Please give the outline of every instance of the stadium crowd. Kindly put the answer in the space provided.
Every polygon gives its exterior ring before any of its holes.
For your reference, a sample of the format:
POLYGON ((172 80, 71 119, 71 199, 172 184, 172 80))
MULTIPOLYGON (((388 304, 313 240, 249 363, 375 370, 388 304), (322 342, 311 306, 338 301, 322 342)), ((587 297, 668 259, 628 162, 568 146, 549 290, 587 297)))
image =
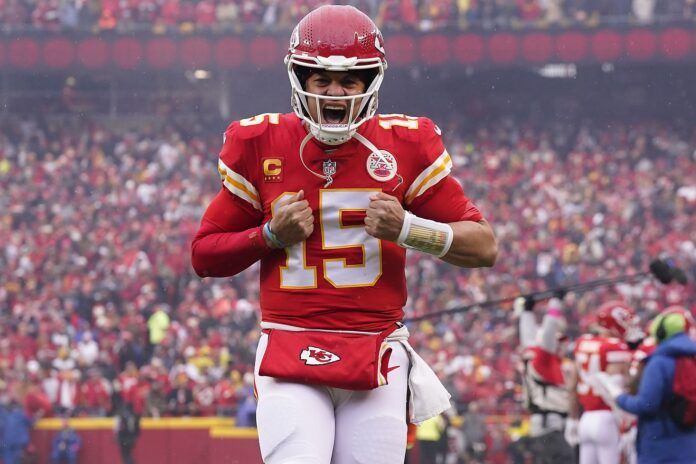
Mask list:
MULTIPOLYGON (((0 401, 19 401, 31 417, 58 415, 103 416, 112 413, 120 402, 129 401, 143 416, 234 415, 239 425, 254 425, 253 357, 258 335, 258 275, 252 270, 230 279, 199 279, 190 268, 188 248, 203 209, 220 186, 215 168, 222 137, 205 131, 200 124, 142 125, 136 129, 84 120, 7 118, 0 123, 0 283, 0 401)), ((663 289, 649 279, 568 297, 571 339, 587 327, 590 313, 611 291, 634 305, 645 322, 669 304, 680 303, 695 311, 696 243, 696 126, 663 122, 570 124, 545 120, 536 123, 505 119, 472 125, 456 115, 438 117, 455 165, 454 173, 496 229, 501 257, 493 270, 451 268, 417 252, 407 255, 409 294, 406 317, 577 282, 644 271, 651 259, 663 253, 676 260, 692 280, 688 287, 673 285, 663 289)), ((522 414, 517 367, 517 332, 508 304, 412 323, 412 344, 444 380, 462 414, 472 402, 481 415, 522 414)), ((490 423, 486 437, 488 449, 504 453, 511 436, 504 424, 490 423)))
POLYGON ((436 28, 455 27, 514 28, 527 27, 569 26, 592 27, 602 24, 623 23, 647 23, 696 19, 696 2, 692 0, 427 0, 347 0, 336 2, 324 0, 263 1, 241 0, 0 0, 0 26, 7 31, 32 28, 49 31, 78 29, 82 30, 130 32, 134 30, 151 30, 155 32, 232 31, 288 30, 309 11, 323 4, 332 3, 352 4, 376 19, 378 24, 385 29, 414 29, 426 31, 436 28))

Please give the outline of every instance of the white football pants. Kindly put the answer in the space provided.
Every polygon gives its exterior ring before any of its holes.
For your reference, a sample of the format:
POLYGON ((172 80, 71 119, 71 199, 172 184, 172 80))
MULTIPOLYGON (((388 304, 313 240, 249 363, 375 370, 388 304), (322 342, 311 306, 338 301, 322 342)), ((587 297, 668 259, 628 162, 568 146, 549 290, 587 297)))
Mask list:
POLYGON ((584 412, 580 418, 578 426, 579 446, 579 464, 618 464, 620 461, 620 437, 618 424, 613 412, 606 410, 584 412))
POLYGON ((271 377, 259 376, 258 369, 267 344, 268 336, 262 333, 256 355, 255 379, 258 398, 257 423, 261 453, 265 464, 388 464, 403 463, 406 449, 407 419, 407 390, 409 358, 403 346, 398 342, 389 342, 392 349, 389 367, 399 366, 388 374, 388 384, 369 391, 354 391, 281 381, 271 377))

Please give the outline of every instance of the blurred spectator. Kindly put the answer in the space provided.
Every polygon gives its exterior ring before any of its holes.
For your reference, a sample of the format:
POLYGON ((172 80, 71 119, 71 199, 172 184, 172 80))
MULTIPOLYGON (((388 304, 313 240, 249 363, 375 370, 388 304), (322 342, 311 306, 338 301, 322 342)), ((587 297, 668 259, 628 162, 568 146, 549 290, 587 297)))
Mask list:
POLYGON ((64 418, 61 423, 61 429, 57 432, 52 441, 51 448, 51 464, 77 464, 77 457, 82 444, 80 437, 75 430, 70 427, 68 419, 64 418))
POLYGON ((29 443, 30 437, 30 430, 32 426, 32 421, 25 413, 19 403, 16 399, 5 396, 0 407, 0 421, 2 433, 1 451, 4 464, 20 464, 25 450, 29 443))
POLYGON ((156 308, 152 315, 149 318, 147 322, 149 334, 149 341, 147 357, 149 359, 155 347, 160 344, 165 337, 170 324, 170 319, 168 314, 170 310, 168 305, 164 304, 159 304, 156 308))
POLYGON ((81 416, 81 415, 101 417, 106 416, 111 410, 111 395, 112 393, 110 384, 100 375, 100 371, 96 368, 92 368, 87 371, 87 377, 86 381, 82 382, 78 388, 76 395, 76 400, 75 415, 81 416))
POLYGON ((83 333, 81 338, 76 347, 76 356, 78 364, 82 368, 90 368, 96 361, 99 354, 99 347, 92 334, 89 330, 83 333))
POLYGON ((127 362, 124 370, 118 374, 118 376, 114 382, 114 386, 112 398, 113 406, 116 410, 120 409, 122 404, 130 402, 132 407, 137 395, 139 379, 139 372, 135 362, 127 362))
POLYGON ((446 420, 442 414, 429 419, 419 425, 416 431, 416 437, 420 451, 419 455, 420 457, 419 462, 437 464, 444 464, 445 450, 442 445, 443 441, 446 443, 446 420))
POLYGON ((53 360, 52 367, 57 370, 59 374, 64 372, 71 371, 75 368, 77 364, 71 355, 69 348, 66 346, 62 346, 58 348, 57 357, 53 360))
MULTIPOLYGON (((508 430, 508 434, 510 438, 510 444, 508 449, 508 453, 514 464, 523 464, 531 460, 535 461, 539 459, 539 455, 535 453, 529 439, 529 422, 525 420, 520 416, 513 417, 513 419, 508 430)), ((574 462, 574 456, 565 462, 571 463, 574 462)))
POLYGON ((223 416, 233 416, 236 411, 237 406, 237 402, 239 398, 238 391, 238 386, 239 382, 234 380, 234 374, 238 374, 238 371, 232 371, 228 376, 224 376, 216 383, 214 391, 215 393, 215 400, 217 407, 217 414, 223 416))
POLYGON ((241 400, 238 407, 236 417, 236 425, 242 427, 256 427, 256 402, 254 396, 254 381, 252 372, 247 372, 243 378, 243 385, 240 392, 241 400))
POLYGON ((486 436, 487 432, 485 418, 479 411, 479 406, 477 402, 473 402, 468 405, 468 409, 463 417, 462 430, 465 437, 467 459, 472 460, 475 462, 480 462, 486 451, 486 436))
POLYGON ((147 417, 159 418, 165 416, 167 413, 167 397, 163 382, 160 380, 153 380, 145 401, 145 408, 144 415, 147 417))
POLYGON ((143 361, 143 350, 141 345, 135 341, 132 333, 127 331, 121 332, 121 339, 115 344, 114 349, 118 357, 119 363, 121 367, 131 364, 136 368, 142 365, 143 361))
POLYGON ((207 416, 215 415, 216 411, 215 404, 215 396, 214 389, 207 377, 203 377, 200 382, 196 383, 192 391, 194 401, 197 415, 207 416))
POLYGON ((27 415, 33 419, 37 419, 45 417, 51 417, 53 409, 51 401, 48 396, 44 391, 40 382, 38 370, 34 373, 30 373, 29 378, 27 381, 26 392, 24 398, 24 408, 27 415))
POLYGON ((132 453, 140 434, 140 417, 134 412, 132 403, 125 402, 120 408, 116 420, 116 437, 118 442, 123 464, 134 464, 132 453))
POLYGON ((43 383, 43 387, 46 394, 53 404, 53 410, 62 413, 71 413, 75 407, 75 401, 77 393, 78 385, 81 376, 79 371, 75 369, 68 369, 60 371, 51 368, 50 375, 43 383))
POLYGON ((194 404, 193 392, 189 386, 189 379, 185 372, 180 372, 176 377, 174 386, 167 396, 167 405, 168 413, 173 416, 188 416, 192 415, 195 409, 194 404))

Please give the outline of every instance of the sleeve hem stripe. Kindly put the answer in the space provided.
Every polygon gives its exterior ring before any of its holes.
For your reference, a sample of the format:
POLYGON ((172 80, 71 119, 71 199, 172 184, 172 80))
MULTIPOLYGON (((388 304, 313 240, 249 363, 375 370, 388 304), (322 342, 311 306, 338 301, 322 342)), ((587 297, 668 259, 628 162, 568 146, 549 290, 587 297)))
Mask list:
POLYGON ((221 175, 229 177, 233 179, 238 183, 243 185, 245 189, 249 192, 249 194, 258 199, 259 197, 257 190, 252 183, 251 183, 241 175, 237 173, 225 165, 223 161, 219 159, 219 164, 218 169, 221 175))
POLYGON ((223 183, 228 190, 232 193, 250 203, 257 210, 261 211, 260 203, 253 198, 249 196, 248 192, 237 187, 238 184, 234 182, 231 178, 227 177, 226 178, 223 183))
POLYGON ((419 175, 405 194, 406 203, 410 203, 414 199, 424 193, 430 187, 438 182, 449 174, 451 169, 452 164, 451 159, 446 149, 441 156, 437 158, 434 162, 419 175))
POLYGON ((261 207, 257 190, 252 184, 243 177, 226 166, 223 161, 219 159, 218 170, 223 182, 223 184, 230 192, 247 201, 257 210, 261 211, 261 207))
POLYGON ((406 202, 409 203, 411 202, 416 198, 424 193, 430 188, 444 178, 450 173, 450 169, 444 166, 432 173, 429 179, 426 180, 419 189, 417 193, 411 197, 406 197, 406 202))

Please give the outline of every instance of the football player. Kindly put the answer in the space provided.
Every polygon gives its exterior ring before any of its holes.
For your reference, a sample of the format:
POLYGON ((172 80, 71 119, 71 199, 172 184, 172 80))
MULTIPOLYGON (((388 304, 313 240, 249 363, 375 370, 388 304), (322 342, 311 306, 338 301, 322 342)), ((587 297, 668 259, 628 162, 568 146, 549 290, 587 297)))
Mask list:
POLYGON ((400 324, 406 299, 405 248, 429 254, 460 267, 492 267, 498 251, 491 227, 451 174, 452 161, 442 142, 440 129, 429 119, 395 114, 377 115, 378 94, 387 65, 382 35, 370 18, 351 6, 323 6, 306 15, 293 31, 285 61, 292 89, 292 114, 263 114, 232 123, 227 129, 218 165, 223 187, 207 209, 192 244, 192 265, 200 277, 231 277, 260 260, 261 334, 257 351, 255 379, 258 402, 257 419, 261 452, 265 463, 397 463, 405 459, 407 421, 419 423, 449 408, 449 395, 433 372, 407 343, 408 331, 400 324))
POLYGON ((615 384, 622 386, 632 359, 632 352, 624 339, 637 332, 637 319, 633 309, 621 301, 607 301, 598 309, 594 326, 594 334, 583 335, 576 342, 574 350, 575 366, 575 375, 572 382, 569 418, 566 423, 565 437, 572 446, 579 445, 579 464, 614 464, 620 462, 620 442, 623 418, 614 413, 612 409, 592 387, 593 376, 598 372, 603 372, 609 375, 615 384))

